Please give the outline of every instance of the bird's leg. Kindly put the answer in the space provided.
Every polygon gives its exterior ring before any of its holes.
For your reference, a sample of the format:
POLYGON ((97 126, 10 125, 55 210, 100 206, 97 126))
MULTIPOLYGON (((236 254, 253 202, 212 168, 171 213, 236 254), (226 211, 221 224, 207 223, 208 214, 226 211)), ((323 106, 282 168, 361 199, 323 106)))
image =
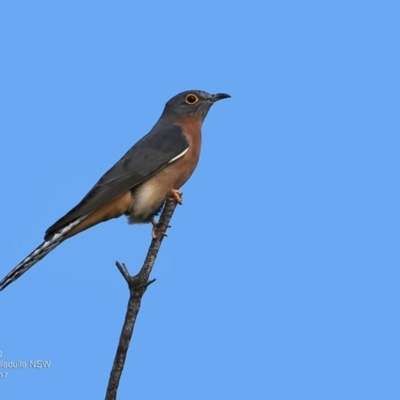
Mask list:
POLYGON ((171 189, 170 194, 171 192, 172 197, 175 199, 178 204, 182 205, 182 192, 178 189, 171 189))

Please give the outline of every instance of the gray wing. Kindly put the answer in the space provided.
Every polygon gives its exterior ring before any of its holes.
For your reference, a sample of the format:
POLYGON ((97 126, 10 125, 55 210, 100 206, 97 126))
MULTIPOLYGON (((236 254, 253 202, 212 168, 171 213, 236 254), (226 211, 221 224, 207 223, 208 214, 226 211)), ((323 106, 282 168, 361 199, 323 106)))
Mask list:
POLYGON ((45 233, 45 238, 48 237, 71 222, 98 209, 117 197, 134 188, 155 174, 186 150, 190 145, 180 126, 176 125, 170 125, 167 127, 157 124, 154 128, 131 148, 111 169, 106 172, 76 207, 75 207, 51 226, 45 233))

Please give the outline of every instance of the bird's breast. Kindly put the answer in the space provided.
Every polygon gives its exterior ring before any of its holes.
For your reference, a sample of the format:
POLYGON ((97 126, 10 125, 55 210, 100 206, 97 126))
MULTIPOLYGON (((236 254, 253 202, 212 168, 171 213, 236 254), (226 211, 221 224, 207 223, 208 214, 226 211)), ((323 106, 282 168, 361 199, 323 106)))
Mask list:
POLYGON ((201 140, 199 136, 197 141, 192 139, 188 150, 183 156, 165 167, 149 179, 132 190, 133 200, 133 205, 129 213, 129 223, 139 223, 150 222, 153 217, 157 214, 170 193, 172 189, 180 189, 191 176, 197 165, 200 152, 201 140))

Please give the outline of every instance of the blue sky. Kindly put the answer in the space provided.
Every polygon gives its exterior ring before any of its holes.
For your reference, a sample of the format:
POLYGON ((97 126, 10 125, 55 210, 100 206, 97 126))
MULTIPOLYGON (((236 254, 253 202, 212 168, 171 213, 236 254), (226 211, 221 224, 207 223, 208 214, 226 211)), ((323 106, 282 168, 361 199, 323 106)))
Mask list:
MULTIPOLYGON (((317 399, 399 399, 399 224, 399 40, 398 2, 347 1, 325 2, 203 2, 100 2, 3 2, 0 6, 0 142, 2 179, 1 268, 2 277, 41 242, 45 229, 77 203, 105 171, 154 125, 168 99, 182 90, 193 89, 230 93, 232 97, 213 106, 204 125, 202 154, 198 169, 184 188, 184 205, 177 209, 153 271, 156 282, 145 295, 119 390, 119 399, 317 399)), ((113 262, 125 262, 133 273, 140 267, 150 240, 150 226, 129 226, 123 218, 101 225, 64 243, 1 294, 0 361, 51 360, 49 369, 0 369, 8 377, 0 379, 0 397, 10 400, 29 398, 52 399, 103 399, 128 299, 128 290, 113 262)))

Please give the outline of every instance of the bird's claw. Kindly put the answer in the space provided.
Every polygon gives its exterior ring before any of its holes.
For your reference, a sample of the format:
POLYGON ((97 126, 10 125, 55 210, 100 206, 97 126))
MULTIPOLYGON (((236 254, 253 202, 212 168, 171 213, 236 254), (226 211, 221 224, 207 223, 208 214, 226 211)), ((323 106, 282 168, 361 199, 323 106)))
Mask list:
POLYGON ((182 192, 179 190, 175 189, 171 189, 171 192, 170 192, 172 196, 178 204, 182 205, 182 192))
MULTIPOLYGON (((158 227, 159 223, 157 221, 153 220, 151 222, 152 226, 153 224, 153 228, 151 234, 151 235, 153 239, 157 239, 158 237, 158 227)), ((166 232, 163 234, 166 238, 168 236, 166 232)), ((168 228, 170 227, 169 225, 168 228)))

